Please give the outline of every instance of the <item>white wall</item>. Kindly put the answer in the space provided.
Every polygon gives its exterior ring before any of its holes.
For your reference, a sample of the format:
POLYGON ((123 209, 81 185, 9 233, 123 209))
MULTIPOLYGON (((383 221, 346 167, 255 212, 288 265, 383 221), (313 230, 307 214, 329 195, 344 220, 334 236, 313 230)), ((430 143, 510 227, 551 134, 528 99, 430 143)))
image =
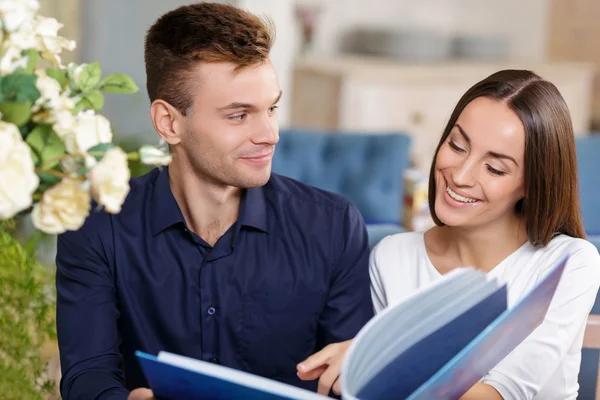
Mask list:
MULTIPOLYGON (((277 36, 272 56, 284 94, 279 112, 281 127, 289 125, 289 103, 293 63, 299 44, 299 29, 293 10, 297 3, 317 3, 323 8, 318 20, 315 42, 315 53, 330 56, 336 53, 339 37, 347 28, 361 24, 378 26, 430 28, 449 33, 502 33, 510 40, 514 59, 543 59, 546 54, 546 23, 549 11, 549 0, 399 0, 220 0, 231 3, 255 13, 270 15, 276 24, 277 36)), ((116 135, 152 140, 156 138, 148 113, 149 104, 145 90, 145 75, 143 57, 143 41, 147 29, 160 15, 183 4, 193 4, 194 0, 43 0, 46 10, 54 10, 54 15, 67 25, 63 33, 78 41, 77 60, 86 62, 100 61, 105 73, 124 72, 132 76, 141 89, 138 94, 131 96, 109 95, 103 112, 111 119, 116 135)))
POLYGON ((279 81, 283 93, 278 112, 280 127, 285 127, 289 124, 291 89, 291 82, 294 57, 296 53, 297 43, 297 36, 295 24, 294 9, 294 5, 292 0, 237 0, 236 5, 258 15, 267 15, 272 19, 275 24, 276 30, 276 39, 271 55, 271 59, 278 73, 279 81))
POLYGON ((349 27, 360 24, 380 27, 403 28, 431 28, 445 33, 498 34, 505 35, 509 41, 512 57, 518 59, 543 59, 546 55, 546 27, 549 16, 549 0, 362 0, 298 0, 299 4, 319 4, 322 10, 318 22, 314 52, 321 55, 330 55, 336 53, 340 34, 349 27))

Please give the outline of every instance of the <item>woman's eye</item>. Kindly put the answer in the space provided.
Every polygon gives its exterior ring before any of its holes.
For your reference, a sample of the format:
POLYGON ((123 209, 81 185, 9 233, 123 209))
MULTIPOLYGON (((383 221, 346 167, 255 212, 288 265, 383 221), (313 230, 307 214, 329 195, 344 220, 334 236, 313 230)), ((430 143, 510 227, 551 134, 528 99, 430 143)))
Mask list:
POLYGON ((460 147, 452 140, 449 141, 449 146, 454 150, 461 153, 466 151, 460 147))
POLYGON ((498 170, 488 165, 487 164, 487 168, 489 172, 495 175, 502 176, 506 174, 505 172, 498 170))

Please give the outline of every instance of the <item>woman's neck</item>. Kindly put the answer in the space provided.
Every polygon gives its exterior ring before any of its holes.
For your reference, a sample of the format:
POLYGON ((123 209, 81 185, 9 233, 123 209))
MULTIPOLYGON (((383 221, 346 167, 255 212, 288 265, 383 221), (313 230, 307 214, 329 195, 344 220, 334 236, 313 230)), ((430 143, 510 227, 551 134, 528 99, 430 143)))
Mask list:
POLYGON ((524 245, 528 240, 523 222, 516 217, 510 221, 500 222, 493 225, 482 227, 452 227, 446 226, 433 228, 426 233, 426 246, 433 263, 440 272, 445 273, 457 267, 464 266, 472 266, 483 271, 488 272, 510 255, 524 245))

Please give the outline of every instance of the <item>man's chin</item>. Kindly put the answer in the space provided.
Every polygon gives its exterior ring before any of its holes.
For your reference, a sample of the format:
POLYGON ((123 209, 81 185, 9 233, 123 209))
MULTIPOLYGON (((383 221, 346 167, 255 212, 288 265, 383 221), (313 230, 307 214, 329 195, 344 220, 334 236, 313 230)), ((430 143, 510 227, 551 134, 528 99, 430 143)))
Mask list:
POLYGON ((263 186, 269 181, 271 174, 269 169, 268 173, 266 172, 259 174, 247 175, 240 178, 235 186, 246 189, 255 188, 263 186))

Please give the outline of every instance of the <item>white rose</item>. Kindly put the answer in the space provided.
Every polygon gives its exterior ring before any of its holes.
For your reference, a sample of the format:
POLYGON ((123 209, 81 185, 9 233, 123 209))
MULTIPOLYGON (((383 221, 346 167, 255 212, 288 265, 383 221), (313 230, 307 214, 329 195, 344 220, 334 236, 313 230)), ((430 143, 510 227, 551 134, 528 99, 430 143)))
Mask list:
POLYGON ((87 65, 86 63, 82 64, 81 64, 74 68, 73 73, 73 82, 76 90, 80 88, 80 75, 83 70, 87 65))
POLYGON ((39 8, 39 0, 0 0, 0 16, 2 19, 4 27, 8 32, 14 32, 25 22, 32 19, 39 8))
POLYGON ((34 20, 26 20, 19 26, 18 30, 11 33, 8 37, 8 45, 19 49, 20 50, 32 49, 37 49, 40 47, 39 43, 40 43, 34 31, 34 20))
POLYGON ((141 162, 147 165, 153 165, 164 166, 169 165, 172 159, 172 155, 168 153, 169 152, 149 145, 144 145, 139 149, 140 158, 141 162))
POLYGON ((38 43, 36 47, 41 51, 41 56, 50 61, 56 66, 62 66, 59 54, 64 50, 62 49, 73 50, 76 46, 75 42, 67 39, 58 35, 58 31, 63 25, 53 18, 37 17, 33 30, 34 30, 38 43))
POLYGON ((90 148, 102 143, 111 143, 113 137, 109 120, 101 115, 96 115, 92 110, 88 110, 78 114, 75 118, 74 124, 71 132, 64 134, 57 133, 64 141, 67 152, 74 154, 84 154, 90 148))
POLYGON ((7 75, 12 73, 19 68, 23 68, 27 66, 28 58, 21 55, 21 49, 13 46, 9 46, 6 50, 2 56, 0 60, 0 75, 7 75))
POLYGON ((63 110, 58 110, 52 113, 52 119, 53 129, 61 139, 73 132, 75 126, 76 120, 69 109, 61 109, 63 110))
MULTIPOLYGON (((62 107, 49 110, 44 110, 33 115, 32 120, 37 123, 51 124, 55 133, 64 141, 66 136, 72 134, 75 126, 76 120, 69 108, 68 103, 63 109, 62 107)), ((59 102, 63 98, 59 98, 59 102)))
POLYGON ((37 76, 36 83, 36 87, 40 93, 41 98, 37 100, 39 102, 50 101, 48 102, 56 101, 60 97, 62 89, 58 81, 53 78, 46 75, 44 71, 35 72, 37 76))
POLYGON ((59 234, 69 230, 77 230, 82 226, 89 214, 91 199, 90 193, 82 187, 82 182, 66 178, 60 182, 45 191, 40 202, 34 206, 32 213, 32 221, 35 227, 40 230, 49 234, 59 234))
POLYGON ((32 202, 32 196, 39 184, 39 179, 35 172, 35 168, 30 149, 28 145, 24 142, 20 133, 16 125, 6 122, 0 121, 0 219, 6 219, 10 218, 19 212, 31 206, 32 202))
POLYGON ((120 147, 111 147, 105 154, 101 161, 99 162, 91 169, 89 177, 91 182, 92 194, 95 200, 110 213, 116 214, 121 211, 121 207, 129 191, 130 172, 128 166, 126 153, 120 147))

